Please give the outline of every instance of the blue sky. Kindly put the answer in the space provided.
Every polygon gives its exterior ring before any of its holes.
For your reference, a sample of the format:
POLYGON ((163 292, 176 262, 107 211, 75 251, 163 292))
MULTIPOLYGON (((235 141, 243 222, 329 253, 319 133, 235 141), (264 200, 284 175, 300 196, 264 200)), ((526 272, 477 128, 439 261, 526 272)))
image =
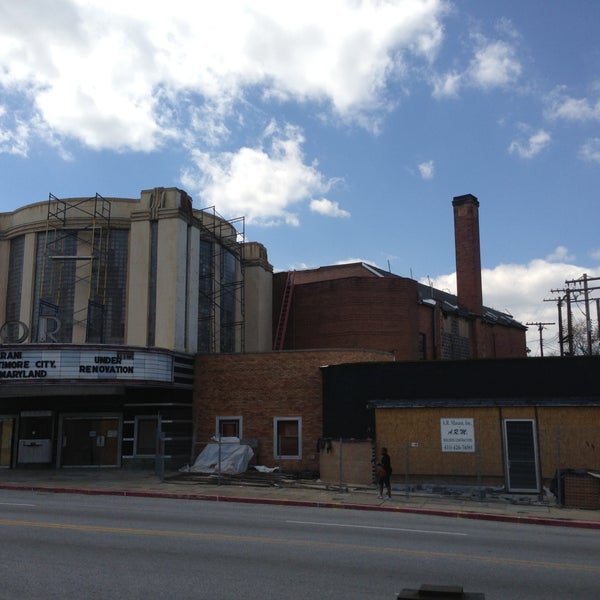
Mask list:
MULTIPOLYGON (((0 1, 0 213, 56 197, 138 197, 141 189, 176 186, 189 192, 197 208, 213 207, 226 218, 244 217, 246 238, 264 243, 275 270, 312 267, 361 260, 455 292, 452 197, 470 192, 479 198, 484 304, 513 314, 520 322, 555 322, 558 315, 551 291, 583 276, 600 277, 599 199, 600 179, 600 3, 596 0, 492 0, 302 1, 260 0, 140 2, 67 0, 0 1)), ((558 349, 555 326, 544 329, 544 354, 558 349)), ((539 331, 531 326, 527 339, 533 355, 539 353, 539 331)))

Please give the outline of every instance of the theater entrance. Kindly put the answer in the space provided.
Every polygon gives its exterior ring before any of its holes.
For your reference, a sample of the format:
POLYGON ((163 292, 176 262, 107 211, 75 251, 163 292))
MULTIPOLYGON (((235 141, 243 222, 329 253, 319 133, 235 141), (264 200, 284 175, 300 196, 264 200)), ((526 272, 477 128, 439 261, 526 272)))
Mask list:
POLYGON ((63 416, 61 420, 59 466, 65 467, 94 466, 102 467, 113 466, 120 466, 120 458, 121 454, 120 443, 121 420, 120 416, 112 415, 101 415, 99 416, 63 416))

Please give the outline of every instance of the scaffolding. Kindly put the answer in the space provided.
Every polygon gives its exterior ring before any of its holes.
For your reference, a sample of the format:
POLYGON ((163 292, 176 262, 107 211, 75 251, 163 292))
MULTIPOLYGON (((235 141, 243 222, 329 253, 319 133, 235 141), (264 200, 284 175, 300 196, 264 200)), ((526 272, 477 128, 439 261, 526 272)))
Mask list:
POLYGON ((245 351, 245 262, 244 257, 245 221, 244 217, 227 220, 217 213, 214 206, 199 210, 196 214, 200 225, 201 239, 211 242, 212 252, 212 265, 210 271, 200 275, 200 292, 205 298, 209 306, 209 314, 203 317, 199 315, 199 320, 207 321, 204 326, 209 332, 209 343, 208 352, 213 353, 220 352, 245 351), (233 261, 233 269, 227 270, 227 256, 233 261), (236 339, 239 344, 236 348, 236 339))
POLYGON ((37 341, 47 342, 47 332, 40 324, 43 317, 53 317, 60 320, 62 335, 71 339, 52 340, 69 343, 75 341, 103 343, 109 257, 111 202, 98 194, 94 197, 65 201, 49 193, 47 217, 41 259, 37 314, 37 341))
MULTIPOLYGON (((49 193, 46 227, 40 251, 38 286, 36 301, 36 342, 51 341, 65 343, 105 343, 106 334, 111 222, 111 202, 98 194, 90 198, 62 200, 49 193), (60 324, 59 340, 45 330, 45 322, 53 318, 60 324)), ((245 263, 244 259, 245 217, 226 220, 212 207, 193 212, 202 240, 211 246, 210 267, 199 273, 199 293, 203 299, 204 311, 198 314, 198 331, 206 332, 198 338, 207 339, 206 346, 198 350, 209 352, 245 352, 245 263)))

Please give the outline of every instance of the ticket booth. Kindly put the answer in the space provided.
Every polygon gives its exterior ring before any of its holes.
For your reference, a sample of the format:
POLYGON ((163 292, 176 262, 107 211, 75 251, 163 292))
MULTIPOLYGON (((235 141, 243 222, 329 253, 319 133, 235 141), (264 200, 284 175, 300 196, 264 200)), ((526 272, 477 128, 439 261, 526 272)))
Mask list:
POLYGON ((54 419, 52 411, 22 411, 20 415, 19 428, 18 457, 17 458, 18 464, 24 465, 27 464, 48 465, 52 462, 53 438, 53 429, 54 419))

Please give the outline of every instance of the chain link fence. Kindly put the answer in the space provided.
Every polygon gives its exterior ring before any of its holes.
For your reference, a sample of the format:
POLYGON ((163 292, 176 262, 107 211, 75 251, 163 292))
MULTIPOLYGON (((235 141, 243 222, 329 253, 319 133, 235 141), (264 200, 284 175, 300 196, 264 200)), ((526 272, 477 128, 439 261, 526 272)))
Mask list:
POLYGON ((330 442, 328 450, 320 455, 321 479, 342 490, 353 485, 376 486, 375 465, 383 447, 387 447, 392 463, 392 484, 396 492, 408 496, 425 491, 470 493, 474 498, 484 500, 489 494, 502 493, 536 495, 542 500, 566 506, 600 509, 600 424, 569 422, 559 423, 520 418, 507 419, 484 425, 479 418, 440 418, 408 432, 405 424, 396 427, 378 428, 378 442, 337 439, 330 442))

